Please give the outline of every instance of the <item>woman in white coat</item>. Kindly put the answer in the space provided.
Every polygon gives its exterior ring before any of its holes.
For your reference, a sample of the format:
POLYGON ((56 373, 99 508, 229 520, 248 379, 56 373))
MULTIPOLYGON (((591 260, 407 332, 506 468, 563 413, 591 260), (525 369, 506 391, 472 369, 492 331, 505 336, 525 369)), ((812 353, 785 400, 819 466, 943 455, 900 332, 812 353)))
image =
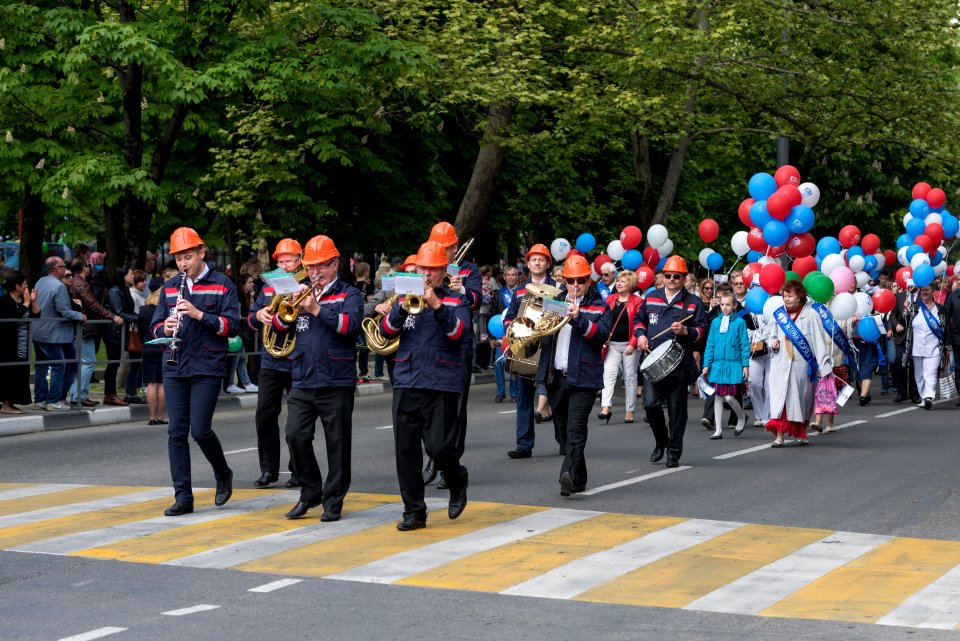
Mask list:
POLYGON ((910 323, 907 338, 907 348, 913 360, 916 385, 921 398, 919 405, 928 410, 932 408, 933 400, 937 393, 938 375, 944 361, 943 357, 944 345, 948 343, 946 333, 949 327, 945 320, 945 308, 934 300, 933 291, 929 285, 919 289, 919 300, 915 307, 915 313, 910 323))
POLYGON ((770 356, 768 379, 768 398, 770 418, 764 427, 776 436, 771 447, 783 447, 785 433, 796 438, 803 444, 807 443, 806 429, 814 411, 814 394, 818 377, 830 374, 833 366, 830 346, 819 316, 807 301, 806 291, 800 281, 792 280, 785 284, 781 293, 784 300, 784 307, 774 312, 774 321, 771 325, 770 356), (813 362, 809 362, 803 355, 804 347, 813 362))
POLYGON ((770 361, 770 353, 768 340, 772 330, 772 321, 767 320, 763 315, 750 313, 744 317, 748 330, 748 334, 751 345, 750 369, 749 373, 748 394, 753 406, 755 417, 754 425, 761 428, 770 418, 767 387, 770 361))

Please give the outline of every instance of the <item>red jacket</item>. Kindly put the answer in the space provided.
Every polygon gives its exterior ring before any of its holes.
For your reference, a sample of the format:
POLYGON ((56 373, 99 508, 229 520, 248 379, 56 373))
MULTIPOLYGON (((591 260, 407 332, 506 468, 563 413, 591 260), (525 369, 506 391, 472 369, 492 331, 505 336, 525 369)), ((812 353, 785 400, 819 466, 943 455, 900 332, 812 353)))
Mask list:
MULTIPOLYGON (((639 310, 644 300, 641 295, 634 293, 628 299, 625 312, 627 317, 628 327, 630 330, 630 345, 637 348, 637 339, 632 330, 634 326, 634 317, 639 310)), ((618 293, 615 292, 606 298, 606 303, 611 310, 614 309, 619 297, 618 293)), ((611 331, 617 320, 616 316, 611 315, 611 331)))

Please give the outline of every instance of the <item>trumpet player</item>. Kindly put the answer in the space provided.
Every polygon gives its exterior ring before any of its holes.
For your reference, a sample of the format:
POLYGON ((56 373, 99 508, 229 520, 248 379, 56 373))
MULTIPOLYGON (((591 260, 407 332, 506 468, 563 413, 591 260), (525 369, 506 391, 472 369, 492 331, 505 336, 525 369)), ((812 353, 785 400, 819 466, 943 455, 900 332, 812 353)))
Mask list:
MULTIPOLYGON (((255 418, 259 464, 261 476, 253 482, 254 487, 263 488, 277 482, 279 476, 280 454, 280 429, 278 419, 281 411, 283 392, 290 393, 292 382, 291 362, 290 357, 277 357, 262 349, 257 404, 255 418)), ((272 322, 271 306, 275 290, 269 286, 264 286, 250 310, 246 320, 249 327, 256 332, 272 322)), ((301 265, 302 247, 295 239, 285 238, 278 242, 272 256, 280 268, 289 273, 295 272, 301 265)), ((300 486, 292 454, 288 465, 291 475, 285 486, 291 488, 300 486)))
MULTIPOLYGON (((379 315, 386 316, 391 310, 393 303, 388 302, 392 297, 392 293, 382 289, 369 297, 364 307, 364 318, 369 317, 374 318, 379 315)), ((399 271, 406 273, 416 273, 416 255, 410 255, 399 265, 399 271)), ((382 357, 386 365, 389 378, 392 382, 395 361, 393 354, 382 357)), ((395 275, 396 271, 390 273, 395 275)))
POLYGON ((331 238, 319 234, 308 241, 303 251, 303 261, 311 281, 303 286, 305 295, 295 321, 288 326, 276 314, 269 320, 279 333, 296 332, 296 342, 291 355, 292 387, 288 396, 286 439, 301 486, 300 500, 285 516, 292 519, 302 518, 309 509, 323 504, 322 522, 338 521, 351 480, 352 415, 356 388, 354 356, 355 342, 362 318, 363 297, 359 290, 338 279, 339 252, 331 238), (319 417, 324 431, 328 468, 326 483, 324 484, 313 446, 316 424, 319 417))
POLYGON ((240 319, 239 303, 234 286, 226 276, 212 271, 204 261, 205 251, 203 242, 195 230, 182 226, 174 231, 170 240, 170 250, 181 273, 165 283, 152 322, 153 337, 176 337, 176 342, 164 351, 173 353, 163 366, 163 382, 169 419, 168 432, 168 451, 172 481, 175 492, 175 503, 164 511, 166 516, 177 516, 194 512, 188 435, 191 435, 213 468, 216 479, 215 505, 223 506, 231 498, 233 473, 226 461, 221 444, 211 425, 226 363, 228 336, 238 334, 240 319))
POLYGON ((462 344, 466 340, 470 314, 466 300, 443 285, 449 259, 443 246, 431 240, 421 246, 417 255, 418 272, 425 277, 422 312, 409 314, 405 298, 381 322, 381 332, 388 337, 399 337, 393 384, 393 419, 398 480, 404 505, 403 520, 396 525, 401 532, 426 527, 427 509, 424 499, 425 481, 421 474, 422 456, 421 441, 425 442, 428 455, 432 457, 438 470, 442 471, 450 492, 448 517, 455 520, 463 511, 467 502, 468 473, 460 463, 460 452, 457 446, 457 422, 459 394, 463 387, 464 369, 470 367, 462 358, 462 344))

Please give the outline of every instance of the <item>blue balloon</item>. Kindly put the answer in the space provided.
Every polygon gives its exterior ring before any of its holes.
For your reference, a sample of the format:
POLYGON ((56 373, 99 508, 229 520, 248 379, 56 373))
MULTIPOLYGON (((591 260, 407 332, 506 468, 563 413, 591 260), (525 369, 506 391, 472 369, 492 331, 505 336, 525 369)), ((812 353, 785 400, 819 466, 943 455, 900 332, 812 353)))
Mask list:
POLYGON ((909 209, 910 213, 916 218, 923 220, 930 211, 930 207, 926 200, 922 199, 916 199, 911 202, 909 209))
POLYGON ((644 297, 648 296, 656 291, 656 289, 654 286, 650 286, 644 293, 644 297))
POLYGON ((938 251, 934 251, 931 255, 930 264, 933 268, 943 261, 943 255, 938 251))
POLYGON ((760 286, 752 286, 746 294, 745 302, 746 306, 751 313, 758 314, 763 314, 763 307, 770 295, 760 286))
POLYGON ((914 244, 907 247, 906 256, 908 263, 909 263, 915 255, 924 253, 924 249, 920 245, 914 244))
POLYGON ((636 270, 643 264, 643 257, 641 252, 635 249, 630 249, 624 253, 621 259, 621 264, 624 269, 631 270, 636 270))
POLYGON ((773 219, 767 211, 765 200, 761 200, 754 203, 750 208, 750 219, 754 226, 763 229, 766 224, 773 219))
POLYGON ((715 251, 707 257, 706 261, 708 268, 712 271, 716 271, 721 269, 723 265, 723 256, 715 251))
POLYGON ((914 268, 912 276, 915 286, 922 287, 930 285, 933 281, 935 277, 935 271, 930 265, 922 264, 915 269, 914 268))
POLYGON ((929 210, 930 213, 941 213, 943 210, 943 206, 939 206, 941 207, 931 207, 929 210))
POLYGON ((877 267, 877 260, 875 256, 871 255, 865 257, 865 262, 864 271, 869 272, 873 272, 877 267))
POLYGON ((907 222, 905 227, 907 235, 912 239, 919 235, 924 233, 925 225, 923 218, 916 218, 916 217, 907 222))
POLYGON ((501 316, 498 314, 490 317, 487 328, 490 335, 497 339, 503 338, 505 334, 505 330, 503 325, 501 316))
POLYGON ((763 255, 760 251, 750 250, 747 254, 747 262, 749 263, 753 262, 757 262, 763 255))
POLYGON ((763 238, 769 245, 774 247, 784 245, 788 240, 790 233, 788 227, 784 222, 777 220, 772 220, 763 227, 763 238))
POLYGON ((850 258, 854 256, 858 256, 865 257, 865 253, 860 246, 854 246, 846 249, 846 258, 848 262, 850 258))
POLYGON ((823 258, 831 254, 838 253, 842 250, 842 246, 837 238, 830 236, 825 236, 818 241, 816 250, 819 258, 823 258))
POLYGON ((666 263, 667 257, 662 257, 658 263, 655 269, 656 272, 662 271, 663 267, 666 263))
POLYGON ((791 233, 796 234, 806 233, 814 226, 815 220, 815 215, 813 211, 810 207, 803 205, 798 205, 793 207, 784 222, 786 223, 791 233))
POLYGON ((764 201, 777 191, 777 186, 775 178, 767 173, 760 172, 751 177, 748 184, 748 190, 752 198, 758 201, 764 201))
POLYGON ((951 239, 957 236, 958 232, 960 232, 960 219, 952 215, 948 217, 944 214, 944 219, 942 225, 944 232, 944 238, 951 239))
POLYGON ((865 316, 858 322, 857 329, 859 335, 861 339, 867 342, 872 342, 877 341, 880 337, 880 332, 878 327, 872 316, 865 316))
MULTIPOLYGON (((901 234, 896 240, 896 244, 897 250, 908 246, 912 244, 912 240, 909 235, 905 234, 901 234)), ((946 226, 944 223, 944 229, 946 233, 946 226)))
POLYGON ((577 239, 575 245, 577 250, 586 254, 593 250, 596 245, 596 239, 591 233, 582 233, 577 239))

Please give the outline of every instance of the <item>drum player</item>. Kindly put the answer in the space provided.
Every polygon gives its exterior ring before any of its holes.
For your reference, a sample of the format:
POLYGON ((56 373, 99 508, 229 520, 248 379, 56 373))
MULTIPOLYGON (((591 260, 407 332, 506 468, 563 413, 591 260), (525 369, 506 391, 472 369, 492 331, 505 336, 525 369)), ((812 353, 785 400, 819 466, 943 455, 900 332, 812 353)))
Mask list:
MULTIPOLYGON (((700 299, 684 290, 683 283, 688 271, 684 258, 670 255, 663 267, 664 286, 649 293, 635 317, 634 329, 638 349, 644 352, 651 352, 672 340, 683 349, 683 356, 676 368, 657 383, 645 376, 643 391, 644 409, 656 441, 650 460, 655 463, 662 459, 666 450, 668 468, 678 467, 683 447, 683 439, 687 415, 687 385, 696 380, 698 373, 692 355, 692 347, 705 336, 706 319, 700 299), (668 426, 664 416, 664 404, 670 421, 668 426)), ((647 356, 641 367, 641 372, 649 365, 647 356)))

